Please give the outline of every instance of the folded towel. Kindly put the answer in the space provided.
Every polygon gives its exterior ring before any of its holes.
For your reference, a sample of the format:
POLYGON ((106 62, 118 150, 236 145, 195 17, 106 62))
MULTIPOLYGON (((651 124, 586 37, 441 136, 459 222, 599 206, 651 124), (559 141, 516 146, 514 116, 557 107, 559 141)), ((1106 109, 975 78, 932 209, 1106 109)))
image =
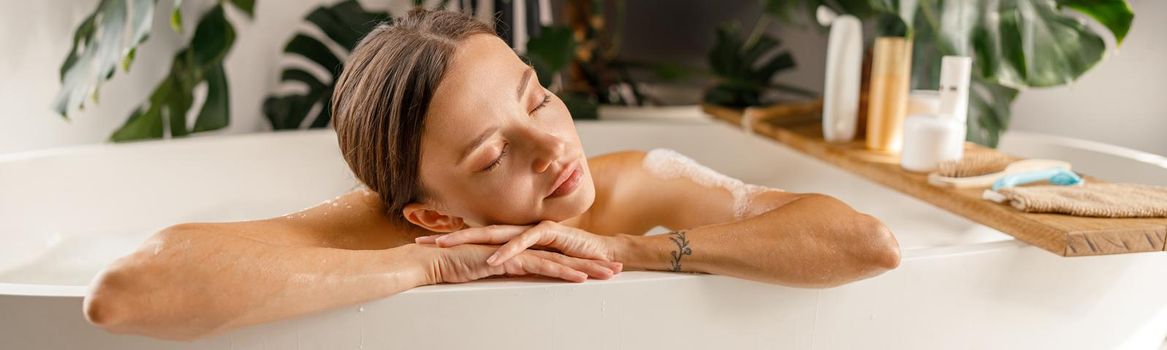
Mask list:
POLYGON ((1087 183, 1080 186, 1063 186, 1045 185, 1004 188, 998 190, 1015 208, 1028 212, 1062 213, 1077 216, 1106 217, 1167 217, 1167 187, 1140 184, 1118 183, 1087 183))

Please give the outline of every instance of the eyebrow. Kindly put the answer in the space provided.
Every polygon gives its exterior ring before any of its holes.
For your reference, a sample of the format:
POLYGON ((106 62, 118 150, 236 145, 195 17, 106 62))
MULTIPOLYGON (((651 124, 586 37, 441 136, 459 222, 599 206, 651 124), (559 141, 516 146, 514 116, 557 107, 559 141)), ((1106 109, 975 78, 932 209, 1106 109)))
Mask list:
MULTIPOLYGON (((493 134, 499 128, 493 127, 486 130, 475 138, 463 151, 458 160, 457 165, 463 163, 468 155, 485 141, 487 137, 493 134)), ((521 100, 524 92, 529 84, 530 78, 534 71, 533 67, 529 66, 523 71, 516 94, 516 99, 521 100)))
POLYGON ((498 127, 491 127, 483 132, 472 141, 463 151, 457 163, 459 165, 463 163, 468 155, 475 149, 485 141, 487 137, 491 135, 497 131, 498 127))
POLYGON ((518 89, 516 95, 516 100, 521 100, 523 93, 529 84, 531 74, 533 74, 534 70, 532 66, 528 66, 524 71, 522 75, 518 89))

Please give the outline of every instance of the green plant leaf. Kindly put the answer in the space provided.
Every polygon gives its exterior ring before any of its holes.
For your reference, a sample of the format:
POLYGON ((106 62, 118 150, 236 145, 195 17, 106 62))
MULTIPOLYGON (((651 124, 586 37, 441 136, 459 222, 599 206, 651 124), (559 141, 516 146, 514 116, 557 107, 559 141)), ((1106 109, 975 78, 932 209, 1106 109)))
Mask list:
MULTIPOLYGON (((263 113, 275 130, 298 129, 306 119, 313 118, 309 128, 328 127, 330 120, 330 102, 336 78, 342 71, 342 59, 320 39, 298 32, 285 46, 284 53, 305 58, 324 70, 330 75, 326 82, 304 69, 292 67, 285 68, 281 74, 281 84, 302 84, 307 87, 306 91, 298 94, 272 95, 266 98, 263 104, 263 113), (314 116, 309 115, 316 111, 314 116)), ((323 32, 327 38, 346 50, 345 54, 357 45, 360 39, 382 22, 390 20, 388 13, 364 10, 356 0, 348 0, 328 6, 320 6, 309 13, 305 19, 323 32)))
POLYGON ((549 65, 539 58, 526 55, 520 55, 520 59, 521 59, 535 70, 536 75, 540 85, 546 88, 551 88, 554 78, 553 80, 554 75, 558 73, 557 71, 551 69, 549 65))
POLYGON ((289 42, 285 48, 285 52, 295 54, 307 58, 321 67, 333 72, 338 72, 342 64, 342 60, 335 55, 325 44, 315 38, 298 32, 289 42))
MULTIPOLYGON (((938 82, 940 59, 946 55, 966 55, 974 58, 974 74, 969 99, 968 140, 995 148, 1001 133, 1007 129, 1011 117, 1010 108, 1020 88, 1058 86, 1075 80, 1104 58, 1106 49, 1101 37, 1078 19, 1060 12, 1054 2, 1015 0, 994 2, 952 2, 922 1, 913 23, 913 89, 935 89, 938 82)), ((1117 36, 1130 26, 1128 20, 1125 25, 1110 28, 1117 36)), ((1110 1, 1100 1, 1099 6, 1110 1)))
POLYGON ((529 39, 526 46, 528 56, 532 58, 537 59, 546 64, 548 69, 553 72, 558 72, 567 66, 571 61, 574 55, 576 44, 572 36, 570 28, 563 26, 542 26, 538 37, 534 37, 529 39))
POLYGON ((242 11, 250 17, 254 18, 254 14, 255 2, 254 0, 230 0, 229 2, 237 8, 242 11))
POLYGON ((352 50, 363 36, 371 31, 379 24, 387 20, 387 13, 365 11, 356 1, 345 1, 328 8, 322 7, 314 10, 305 18, 319 28, 330 39, 348 51, 352 50))
POLYGON ((54 99, 54 109, 63 117, 68 118, 68 112, 78 108, 83 108, 86 97, 91 95, 96 97, 101 83, 111 78, 119 65, 128 70, 132 62, 136 47, 147 39, 154 9, 154 0, 102 0, 94 12, 83 21, 74 32, 73 44, 64 61, 59 72, 62 85, 54 99))
MULTIPOLYGON (((1106 46, 1101 36, 1077 17, 1063 12, 1055 1, 1004 0, 991 2, 971 1, 921 1, 915 30, 923 30, 920 26, 925 25, 936 34, 937 45, 942 53, 970 56, 977 61, 977 75, 990 82, 1014 88, 1061 86, 1075 80, 1102 60, 1106 53, 1106 46)), ((1112 21, 1116 34, 1127 32, 1121 24, 1112 21)))
POLYGON ((761 2, 764 13, 768 14, 786 22, 795 23, 799 20, 790 14, 799 10, 807 10, 807 18, 814 19, 814 8, 809 6, 803 1, 777 0, 761 0, 761 2))
POLYGON ((178 33, 183 33, 183 23, 181 7, 183 0, 173 0, 173 3, 170 18, 170 25, 173 30, 178 33))
MULTIPOLYGON (((292 95, 276 97, 269 97, 264 104, 264 112, 275 130, 297 129, 308 116, 313 106, 318 103, 328 103, 323 97, 326 91, 331 91, 332 86, 320 82, 315 76, 308 72, 297 68, 287 68, 281 74, 281 82, 299 82, 305 84, 308 88, 304 95, 292 95)), ((324 110, 324 105, 320 108, 324 110)))
POLYGON ((111 141, 120 142, 163 137, 165 127, 168 123, 171 137, 183 137, 191 133, 216 129, 224 127, 229 119, 229 92, 222 61, 233 44, 235 36, 234 29, 226 19, 222 6, 217 6, 204 14, 196 28, 190 45, 174 55, 169 73, 166 78, 157 85, 146 102, 135 110, 127 121, 110 136, 111 141), (186 117, 194 102, 193 87, 205 81, 207 85, 207 97, 196 120, 193 131, 187 127, 186 117))
POLYGON ((907 1, 889 0, 804 0, 798 1, 764 0, 766 12, 786 19, 791 11, 800 7, 810 10, 809 17, 813 18, 813 10, 820 5, 867 20, 891 13, 899 16, 905 24, 912 24, 905 31, 914 38, 912 84, 914 89, 936 89, 940 58, 946 55, 966 55, 974 58, 974 74, 970 91, 968 140, 995 148, 1000 134, 1009 126, 1010 108, 1020 89, 1063 85, 1077 79, 1105 57, 1106 48, 1100 35, 1077 18, 1060 10, 1067 8, 1091 17, 1107 28, 1120 44, 1125 37, 1133 20, 1133 14, 1126 0, 1040 0, 958 1, 930 0, 907 1))
POLYGON ((176 74, 172 72, 170 81, 171 87, 171 93, 166 95, 167 99, 161 102, 162 117, 166 119, 169 126, 171 137, 182 137, 187 136, 190 132, 187 126, 186 119, 186 115, 193 105, 194 73, 190 68, 183 67, 178 70, 182 70, 176 74))
POLYGON ((797 19, 790 14, 796 11, 802 11, 809 22, 817 24, 816 17, 817 10, 820 6, 828 8, 836 13, 852 15, 862 19, 869 18, 888 13, 898 13, 894 9, 899 8, 900 0, 761 0, 764 13, 768 14, 789 23, 798 23, 797 19))
POLYGON ((214 130, 226 127, 229 123, 230 110, 229 91, 226 74, 222 63, 211 66, 205 73, 205 80, 207 84, 207 93, 205 101, 197 117, 194 127, 194 132, 200 132, 214 130))
POLYGON ((62 64, 58 71, 59 75, 59 80, 63 82, 66 74, 76 62, 82 54, 80 48, 85 47, 92 38, 95 27, 96 17, 97 13, 92 13, 78 26, 74 33, 73 42, 65 61, 62 64))
POLYGON ((1058 4, 1063 7, 1067 7, 1089 16, 1093 18, 1101 24, 1108 28, 1115 37, 1117 43, 1121 44, 1129 31, 1135 15, 1126 0, 1057 0, 1058 4))
POLYGON ((161 109, 163 105, 161 101, 165 99, 170 92, 169 79, 156 88, 150 99, 150 104, 145 108, 141 108, 133 112, 124 124, 112 134, 110 140, 116 142, 146 139, 152 139, 164 137, 164 124, 162 117, 161 109))
MULTIPOLYGON (((1011 115, 1011 104, 1018 94, 1018 90, 1000 85, 975 75, 971 78, 967 119, 967 128, 966 139, 975 143, 990 147, 996 147, 1001 133, 1007 129, 1011 115)), ((932 26, 927 21, 924 15, 916 17, 913 46, 912 89, 929 90, 938 90, 941 60, 943 56, 950 54, 941 47, 932 26)), ((974 71, 981 71, 977 66, 983 61, 977 58, 974 62, 974 71)))
POLYGON ((593 120, 598 119, 598 107, 599 103, 590 96, 578 93, 566 92, 557 94, 564 103, 571 115, 572 119, 579 120, 593 120))
POLYGON ((136 48, 148 38, 150 30, 152 26, 155 0, 130 0, 131 19, 129 23, 131 31, 131 36, 129 40, 129 45, 124 55, 122 62, 122 66, 123 70, 128 72, 133 62, 136 52, 136 48))
POLYGON ((1011 117, 1011 106, 1018 94, 1018 90, 988 82, 978 77, 971 80, 970 89, 966 139, 982 145, 994 148, 998 145, 1000 134, 1008 128, 1011 117))
POLYGON ((730 65, 736 55, 736 47, 741 45, 738 44, 736 23, 726 25, 722 25, 715 30, 715 40, 713 46, 708 54, 707 54, 711 73, 715 75, 730 75, 732 69, 730 65))
POLYGON ((781 48, 781 41, 767 34, 759 34, 750 41, 742 38, 740 27, 737 23, 728 23, 717 28, 714 45, 708 54, 710 69, 718 84, 706 91, 704 102, 735 108, 764 104, 761 97, 766 90, 776 90, 803 95, 808 91, 772 82, 776 75, 795 66, 793 55, 781 48))
POLYGON ((200 21, 192 38, 190 45, 193 49, 194 59, 193 65, 197 68, 210 66, 223 60, 233 44, 235 39, 235 31, 226 17, 222 6, 216 6, 205 14, 200 21))

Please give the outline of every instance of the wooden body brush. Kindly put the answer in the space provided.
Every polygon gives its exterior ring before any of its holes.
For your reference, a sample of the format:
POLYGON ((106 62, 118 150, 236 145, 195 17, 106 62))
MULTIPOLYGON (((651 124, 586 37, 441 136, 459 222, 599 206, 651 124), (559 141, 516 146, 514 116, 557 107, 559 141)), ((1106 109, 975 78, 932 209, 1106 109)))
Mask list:
POLYGON ((998 179, 1007 175, 1044 169, 1059 168, 1071 171, 1071 164, 1065 161, 1045 159, 1028 159, 1010 162, 1007 157, 999 154, 992 153, 988 154, 971 154, 958 161, 948 161, 940 163, 938 172, 929 174, 928 179, 930 184, 943 187, 964 188, 990 187, 998 179))

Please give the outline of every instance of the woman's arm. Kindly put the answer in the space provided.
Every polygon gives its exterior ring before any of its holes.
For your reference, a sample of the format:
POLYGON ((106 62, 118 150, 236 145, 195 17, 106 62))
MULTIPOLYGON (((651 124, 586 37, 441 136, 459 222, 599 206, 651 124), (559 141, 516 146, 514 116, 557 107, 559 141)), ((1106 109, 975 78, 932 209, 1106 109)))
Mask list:
POLYGON ((163 229, 132 254, 117 261, 99 275, 83 305, 88 321, 113 332, 138 334, 169 339, 194 339, 245 326, 389 296, 420 285, 464 282, 495 275, 539 275, 579 282, 590 277, 607 278, 618 271, 618 266, 539 251, 530 251, 506 266, 487 266, 484 262, 497 246, 469 245, 452 250, 410 243, 423 229, 390 221, 374 193, 355 191, 296 214, 266 220, 226 223, 202 223, 182 224, 163 229))
POLYGON ((802 287, 831 287, 874 276, 899 266, 899 249, 894 236, 876 218, 858 213, 835 198, 819 194, 801 194, 793 201, 764 213, 744 220, 677 230, 665 234, 648 236, 616 235, 615 261, 623 262, 626 269, 637 269, 700 272, 738 277, 757 281, 802 287))
POLYGON ((755 192, 750 199, 745 218, 735 216, 734 204, 740 200, 724 188, 704 186, 685 176, 664 179, 642 167, 643 151, 626 154, 621 188, 635 194, 626 196, 622 207, 631 209, 626 213, 657 222, 674 231, 667 234, 649 236, 621 235, 616 236, 615 260, 625 263, 625 269, 639 269, 700 272, 732 276, 758 281, 804 287, 830 287, 874 276, 899 266, 899 248, 895 237, 878 219, 858 212, 837 199, 822 194, 785 192, 778 190, 755 192))
POLYGON ((295 214, 264 220, 228 223, 193 223, 176 225, 158 232, 134 253, 118 260, 99 275, 84 303, 86 317, 93 323, 114 332, 135 333, 171 339, 190 339, 248 325, 391 295, 426 283, 424 260, 413 244, 384 250, 394 244, 393 237, 409 235, 407 226, 391 224, 386 215, 377 215, 379 206, 374 193, 363 191, 354 191, 333 200, 295 214))
POLYGON ((321 247, 299 246, 278 246, 220 232, 214 225, 182 224, 159 232, 138 251, 117 261, 99 276, 84 304, 85 314, 90 322, 114 332, 139 334, 162 338, 188 340, 244 326, 298 315, 387 296, 425 284, 425 271, 419 257, 412 250, 413 245, 384 250, 355 251, 321 247))

